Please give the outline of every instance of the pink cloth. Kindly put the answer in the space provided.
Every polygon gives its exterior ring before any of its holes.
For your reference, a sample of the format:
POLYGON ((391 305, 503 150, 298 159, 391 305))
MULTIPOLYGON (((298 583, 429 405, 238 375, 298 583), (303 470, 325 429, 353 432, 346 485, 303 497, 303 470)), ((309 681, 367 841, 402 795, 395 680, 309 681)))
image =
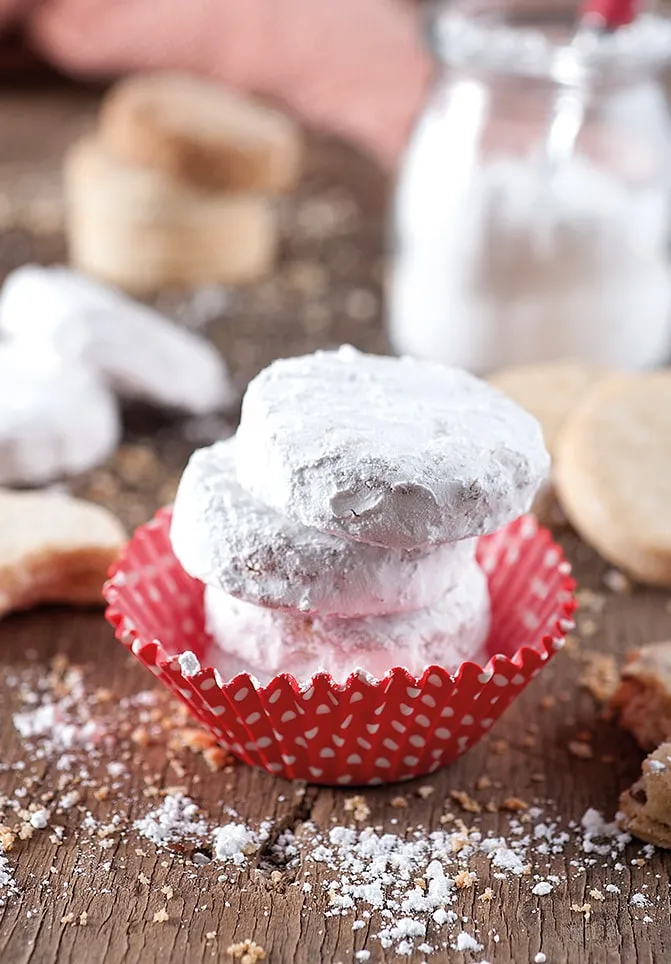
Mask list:
POLYGON ((335 132, 360 144, 389 167, 395 162, 420 103, 430 72, 429 60, 420 45, 416 7, 407 0, 0 0, 0 24, 18 20, 34 48, 54 65, 80 77, 108 77, 132 71, 171 68, 191 70, 259 95, 279 100, 310 124, 335 132))

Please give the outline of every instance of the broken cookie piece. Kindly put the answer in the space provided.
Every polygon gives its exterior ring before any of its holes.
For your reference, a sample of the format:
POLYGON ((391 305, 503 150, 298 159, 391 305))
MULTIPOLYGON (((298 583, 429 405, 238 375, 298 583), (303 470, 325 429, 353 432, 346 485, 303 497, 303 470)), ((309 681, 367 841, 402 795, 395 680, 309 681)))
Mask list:
POLYGON ((621 673, 621 682, 611 700, 611 706, 619 715, 620 725, 632 733, 641 747, 649 751, 671 737, 671 641, 648 644, 629 654, 621 673))
POLYGON ((126 540, 125 532, 115 517, 105 509, 94 504, 55 492, 13 492, 0 489, 0 617, 12 611, 46 603, 103 604, 101 589, 108 570, 126 540))
POLYGON ((623 792, 620 798, 620 813, 617 821, 623 829, 639 838, 656 846, 671 849, 671 743, 667 742, 662 744, 643 761, 641 778, 628 789, 623 792))

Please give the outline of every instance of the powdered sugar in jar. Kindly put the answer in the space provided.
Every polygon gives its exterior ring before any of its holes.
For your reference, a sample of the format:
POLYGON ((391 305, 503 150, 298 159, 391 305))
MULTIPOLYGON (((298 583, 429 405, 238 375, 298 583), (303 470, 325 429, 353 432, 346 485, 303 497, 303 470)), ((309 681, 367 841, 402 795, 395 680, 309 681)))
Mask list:
POLYGON ((387 291, 387 313, 391 341, 398 352, 458 365, 480 372, 507 365, 570 357, 628 368, 641 368, 667 362, 671 356, 671 268, 669 260, 671 125, 659 74, 671 57, 671 21, 643 14, 633 24, 583 44, 570 43, 577 10, 573 4, 534 7, 517 0, 464 0, 434 9, 430 33, 432 46, 443 65, 407 150, 396 192, 392 259, 387 291))

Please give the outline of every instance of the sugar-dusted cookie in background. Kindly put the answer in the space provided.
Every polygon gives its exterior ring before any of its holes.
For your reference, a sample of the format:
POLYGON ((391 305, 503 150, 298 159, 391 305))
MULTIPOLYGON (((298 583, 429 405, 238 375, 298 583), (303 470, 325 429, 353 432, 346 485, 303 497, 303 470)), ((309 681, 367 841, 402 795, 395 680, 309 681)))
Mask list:
POLYGON ((55 492, 14 492, 0 489, 0 617, 12 611, 46 603, 65 603, 87 605, 103 603, 101 589, 108 570, 125 542, 125 532, 114 516, 101 506, 55 492))
POLYGON ((239 483, 256 498, 305 525, 346 538, 397 549, 411 549, 480 535, 497 529, 527 511, 540 484, 550 470, 539 422, 499 391, 463 370, 407 358, 396 359, 362 354, 348 345, 336 350, 276 361, 251 381, 244 398, 235 454, 239 483))
POLYGON ((642 374, 612 376, 594 387, 576 409, 560 434, 556 447, 554 479, 558 495, 567 517, 582 537, 606 559, 636 579, 655 585, 671 586, 671 369, 642 374))
POLYGON ((233 403, 236 394, 221 355, 206 339, 177 325, 153 309, 67 268, 26 265, 9 274, 0 292, 0 332, 30 353, 38 345, 63 358, 82 362, 121 396, 142 399, 154 404, 182 409, 193 414, 203 414, 222 409, 233 403))
POLYGON ((161 288, 211 283, 242 284, 263 277, 274 264, 279 238, 277 214, 271 201, 257 195, 208 192, 174 180, 160 172, 127 164, 102 147, 95 138, 85 137, 68 149, 64 164, 67 234, 71 264, 98 278, 136 293, 151 293, 161 288))
POLYGON ((658 847, 671 849, 671 743, 665 741, 643 761, 641 777, 629 788, 623 792, 620 798, 620 812, 617 820, 622 829, 631 834, 658 847))
POLYGON ((357 667, 380 679, 394 666, 402 665, 412 674, 421 675, 426 665, 439 664, 454 673, 464 660, 486 663, 485 645, 490 626, 490 608, 486 576, 474 560, 463 567, 460 581, 433 605, 417 612, 351 619, 322 616, 303 616, 246 603, 212 587, 205 589, 205 609, 208 630, 215 642, 204 658, 227 678, 241 671, 252 672, 263 684, 277 672, 290 672, 298 679, 305 679, 322 669, 342 683, 357 667))
POLYGON ((297 125, 283 114, 213 82, 186 74, 160 72, 133 76, 119 82, 108 94, 102 104, 99 123, 100 139, 105 148, 126 162, 161 172, 173 178, 209 190, 271 194, 288 190, 298 181, 301 165, 301 138, 297 125))
POLYGON ((418 610, 436 603, 458 581, 475 558, 475 539, 412 551, 390 550, 332 536, 289 519, 248 494, 237 482, 234 459, 235 438, 195 452, 183 473, 176 496, 171 527, 171 541, 178 560, 190 575, 248 602, 305 613, 351 617, 388 614, 418 610))
POLYGON ((611 707, 618 714, 620 726, 630 731, 643 749, 650 750, 662 742, 671 738, 671 640, 645 645, 630 653, 621 671, 621 681, 611 700, 611 707))
POLYGON ((40 485, 86 471, 103 462, 114 452, 120 437, 121 427, 117 401, 113 394, 99 379, 95 373, 75 360, 61 358, 35 338, 22 348, 9 342, 0 344, 0 485, 40 485))

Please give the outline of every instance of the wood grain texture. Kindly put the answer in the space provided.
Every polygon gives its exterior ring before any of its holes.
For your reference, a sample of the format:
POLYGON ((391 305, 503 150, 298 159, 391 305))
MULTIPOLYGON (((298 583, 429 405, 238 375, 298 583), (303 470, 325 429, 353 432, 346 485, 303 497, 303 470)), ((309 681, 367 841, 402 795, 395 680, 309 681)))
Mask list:
MULTIPOLYGON (((262 850, 241 873, 220 882, 221 865, 194 866, 188 848, 157 850, 131 827, 155 802, 147 787, 181 785, 214 820, 229 806, 251 823, 270 818, 274 831, 291 826, 301 840, 308 819, 321 828, 352 821, 343 803, 353 793, 288 784, 240 765, 212 774, 197 754, 181 756, 182 777, 169 765, 165 739, 132 749, 130 775, 121 794, 94 801, 89 787, 85 801, 99 821, 119 815, 123 829, 106 851, 80 837, 81 812, 73 809, 57 819, 66 828, 63 842, 55 845, 45 832, 16 845, 9 857, 21 894, 0 907, 0 960, 5 964, 80 964, 99 960, 111 964, 190 964, 226 960, 229 944, 251 938, 264 948, 270 964, 352 963, 356 951, 367 946, 373 962, 402 960, 373 940, 375 921, 353 934, 350 917, 324 917, 326 898, 318 885, 329 876, 325 865, 306 862, 287 870, 262 850), (165 905, 169 920, 154 924, 153 915, 165 905), (76 922, 85 910, 86 926, 61 922, 71 914, 76 922), (160 891, 165 885, 175 892, 169 901, 160 891), (308 896, 301 887, 308 879, 314 887, 308 896)), ((593 699, 579 684, 585 653, 595 651, 620 655, 638 644, 671 636, 669 594, 639 589, 631 594, 608 594, 604 612, 584 627, 583 639, 558 656, 502 718, 485 740, 452 766, 414 783, 365 791, 371 823, 400 834, 407 827, 437 828, 451 790, 466 790, 482 801, 510 796, 551 801, 565 821, 579 820, 588 806, 613 815, 620 790, 636 777, 642 756, 629 736, 601 716, 593 699), (570 755, 568 743, 588 732, 594 757, 583 760, 570 755), (476 780, 486 772, 495 786, 484 794, 475 790, 476 780), (410 805, 398 811, 389 805, 402 792, 410 805), (425 799, 416 794, 419 785, 435 788, 425 799)), ((276 277, 235 295, 232 311, 211 330, 241 385, 271 358, 347 341, 369 350, 385 349, 379 314, 352 310, 353 290, 379 296, 384 188, 374 170, 347 150, 313 142, 307 174, 298 196, 286 206, 284 258, 276 277), (314 224, 339 217, 340 227, 323 231, 314 224)), ((459 895, 458 912, 476 921, 484 950, 472 956, 446 950, 426 960, 526 964, 542 951, 550 964, 654 964, 671 960, 671 926, 668 903, 671 857, 657 852, 644 867, 630 864, 640 850, 632 846, 622 858, 626 868, 617 877, 622 897, 592 904, 591 920, 569 908, 589 900, 588 891, 613 880, 612 863, 581 873, 571 862, 585 859, 574 847, 551 859, 562 882, 545 898, 534 897, 526 877, 492 882, 486 858, 477 858, 478 883, 459 895), (644 887, 654 904, 651 924, 629 905, 629 896, 644 887), (490 904, 476 900, 490 882, 496 894, 490 904)), ((23 704, 16 677, 42 672, 57 653, 82 665, 87 693, 105 686, 116 703, 156 685, 114 639, 100 612, 53 609, 14 616, 0 623, 0 793, 9 796, 34 772, 36 796, 55 787, 60 775, 52 759, 28 761, 26 772, 10 768, 27 757, 11 716, 23 704)), ((117 507, 130 526, 145 518, 166 495, 194 443, 181 422, 138 409, 127 412, 127 443, 153 453, 148 471, 133 474, 120 459, 77 484, 76 489, 117 507)), ((0 263, 5 270, 31 257, 47 262, 64 256, 59 234, 36 238, 26 231, 13 229, 0 236, 0 263)), ((53 179, 56 147, 48 167, 32 138, 54 146, 59 140, 42 100, 34 136, 20 113, 27 160, 53 179)), ((564 540, 581 585, 603 594, 603 563, 569 533, 564 540)), ((460 816, 486 830, 507 830, 510 817, 499 812, 460 816)), ((90 759, 92 786, 108 781, 107 764, 120 749, 90 759)), ((0 119, 18 117, 16 97, 0 103, 0 119)), ((72 102, 71 130, 92 105, 72 102)), ((69 93, 54 113, 60 125, 68 113, 69 93)), ((1 173, 21 160, 0 157, 1 173)))

